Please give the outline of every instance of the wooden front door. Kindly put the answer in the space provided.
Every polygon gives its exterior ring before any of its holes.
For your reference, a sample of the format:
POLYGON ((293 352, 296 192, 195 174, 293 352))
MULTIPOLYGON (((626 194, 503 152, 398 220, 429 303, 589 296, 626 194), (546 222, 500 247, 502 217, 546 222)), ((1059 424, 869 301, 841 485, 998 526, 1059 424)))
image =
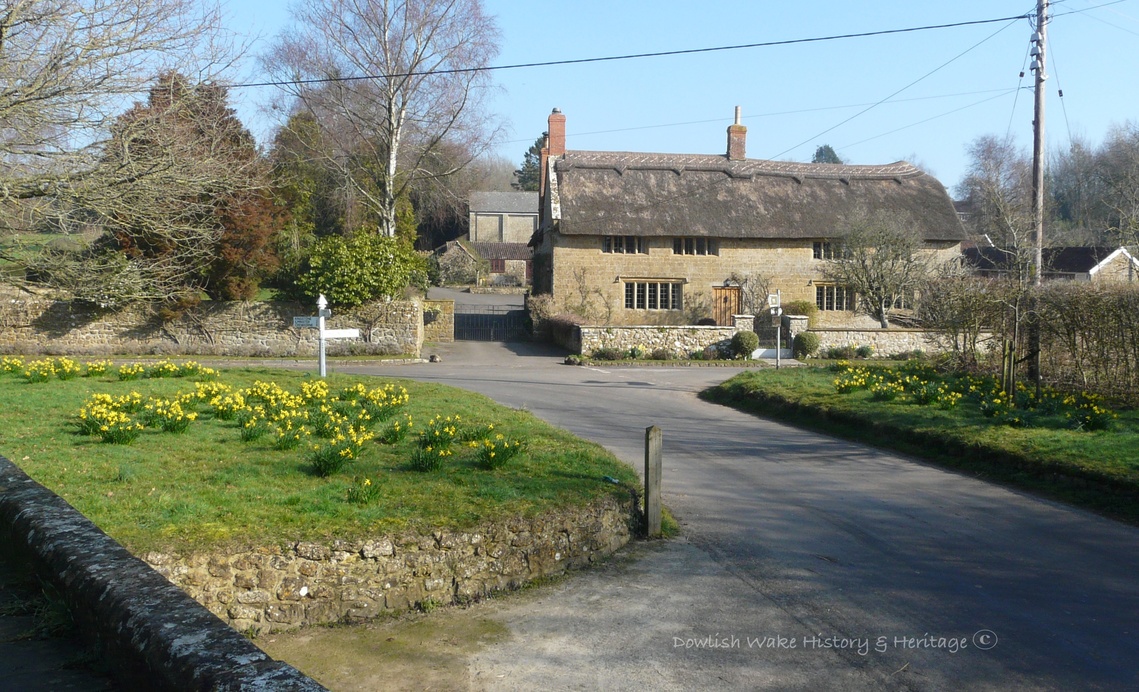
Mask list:
POLYGON ((741 314, 741 290, 739 286, 713 287, 713 316, 718 326, 732 326, 732 315, 741 314))

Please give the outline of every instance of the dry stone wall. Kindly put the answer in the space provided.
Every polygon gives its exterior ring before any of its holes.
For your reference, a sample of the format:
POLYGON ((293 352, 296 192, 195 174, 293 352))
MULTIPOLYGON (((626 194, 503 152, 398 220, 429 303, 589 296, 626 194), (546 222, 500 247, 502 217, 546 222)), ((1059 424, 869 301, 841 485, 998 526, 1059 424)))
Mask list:
POLYGON ((848 346, 856 348, 860 346, 871 346, 875 355, 885 356, 920 350, 928 354, 934 354, 944 352, 947 346, 938 333, 925 330, 893 328, 885 330, 881 329, 809 329, 820 338, 819 353, 831 348, 848 346))
POLYGON ((430 300, 424 302, 424 342, 449 343, 454 341, 455 315, 455 300, 430 300))
MULTIPOLYGON (((292 317, 316 314, 316 306, 287 302, 205 302, 166 322, 153 312, 135 308, 112 312, 68 301, 53 301, 34 297, 9 299, 0 303, 0 352, 90 355, 123 354, 272 356, 307 356, 316 354, 318 341, 316 329, 293 329, 292 317)), ((329 354, 419 354, 424 339, 422 304, 416 300, 372 303, 350 310, 336 311, 327 324, 329 328, 360 328, 361 339, 329 341, 329 354)))
POLYGON ((733 316, 733 326, 646 326, 610 327, 580 326, 580 354, 589 355, 601 348, 615 348, 623 352, 636 348, 651 352, 657 349, 667 349, 676 356, 687 357, 710 346, 726 346, 737 331, 751 331, 754 327, 754 317, 747 315, 733 316))
POLYGON ((631 537, 632 498, 622 501, 610 496, 591 504, 480 527, 469 531, 436 531, 432 533, 384 536, 358 542, 304 543, 221 554, 174 555, 151 552, 143 558, 159 572, 239 631, 280 631, 304 626, 366 620, 388 611, 401 611, 423 603, 447 604, 477 599, 498 590, 513 588, 540 577, 557 574, 607 556, 626 544, 631 537))

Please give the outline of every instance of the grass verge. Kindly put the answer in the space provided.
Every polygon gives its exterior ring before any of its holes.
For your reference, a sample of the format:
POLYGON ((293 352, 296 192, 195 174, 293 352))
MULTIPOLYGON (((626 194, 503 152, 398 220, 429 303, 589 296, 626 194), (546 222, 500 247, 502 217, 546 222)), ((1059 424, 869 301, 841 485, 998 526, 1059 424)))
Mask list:
MULTIPOLYGON (((196 404, 197 418, 180 434, 148 426, 129 444, 103 443, 97 435, 80 435, 77 413, 94 394, 167 398, 196 389, 190 378, 117 379, 110 368, 105 375, 31 383, 16 372, 0 373, 0 451, 21 466, 30 476, 54 491, 135 553, 156 549, 180 551, 310 540, 346 539, 430 527, 463 528, 480 522, 584 502, 609 493, 627 497, 637 473, 598 445, 587 443, 524 412, 503 407, 480 395, 440 385, 384 378, 333 375, 326 379, 333 394, 359 385, 375 389, 389 383, 407 389, 408 401, 391 421, 375 424, 376 438, 365 442, 358 454, 327 478, 314 473, 311 439, 293 449, 278 449, 273 435, 243 436, 241 419, 224 420, 205 403, 196 404), (456 439, 452 453, 436 471, 414 471, 409 462, 419 445, 416 433, 438 416, 459 417, 461 428, 483 430, 494 424, 494 434, 522 441, 524 451, 496 469, 479 464, 475 450, 456 439), (410 416, 416 427, 396 441, 381 442, 385 426, 410 416)), ((318 382, 311 374, 261 368, 224 370, 219 381, 235 389, 253 387, 255 382, 271 382, 292 393, 300 392, 302 383, 318 382)))
POLYGON ((834 371, 822 368, 806 367, 789 369, 746 371, 700 394, 707 400, 829 434, 901 452, 983 478, 1031 491, 1139 525, 1139 411, 1122 411, 1108 430, 1089 431, 1048 427, 1011 427, 984 415, 978 408, 964 404, 948 409, 917 405, 906 395, 890 401, 877 401, 869 391, 836 392, 834 371))

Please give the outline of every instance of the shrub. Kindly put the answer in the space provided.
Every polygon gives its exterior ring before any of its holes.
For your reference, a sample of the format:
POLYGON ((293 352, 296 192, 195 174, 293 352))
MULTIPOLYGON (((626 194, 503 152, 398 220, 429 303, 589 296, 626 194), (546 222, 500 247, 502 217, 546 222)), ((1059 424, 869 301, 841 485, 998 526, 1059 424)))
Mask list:
POLYGON ((819 311, 817 305, 812 301, 802 300, 788 302, 782 305, 783 314, 788 315, 802 315, 808 317, 808 327, 815 327, 818 319, 818 315, 819 311))
POLYGON ((871 357, 873 353, 873 348, 868 345, 864 345, 856 348, 855 351, 855 355, 859 358, 867 359, 871 357))
POLYGON ((820 340, 817 334, 810 332, 801 332, 794 337, 793 344, 793 358, 800 359, 810 357, 816 353, 820 345, 820 340))
POLYGON ((851 346, 846 346, 832 347, 827 350, 826 354, 826 358, 831 359, 839 359, 848 360, 855 357, 855 349, 851 346))
POLYGON ((752 331, 739 331, 734 334, 731 340, 731 347, 733 355, 738 358, 750 358, 751 354, 758 348, 759 344, 758 335, 752 331))
POLYGON ((652 360, 673 360, 677 357, 670 349, 662 347, 658 347, 649 354, 648 358, 652 360))
POLYGON ((372 300, 398 297, 411 282, 415 273, 427 274, 425 260, 418 255, 409 244, 401 240, 361 232, 347 239, 337 235, 321 239, 314 247, 308 261, 308 269, 295 278, 296 289, 306 298, 314 299, 322 292, 333 305, 348 307, 357 306, 372 300))
POLYGON ((625 353, 614 347, 604 346, 593 351, 591 358, 596 360, 611 361, 621 360, 625 353))

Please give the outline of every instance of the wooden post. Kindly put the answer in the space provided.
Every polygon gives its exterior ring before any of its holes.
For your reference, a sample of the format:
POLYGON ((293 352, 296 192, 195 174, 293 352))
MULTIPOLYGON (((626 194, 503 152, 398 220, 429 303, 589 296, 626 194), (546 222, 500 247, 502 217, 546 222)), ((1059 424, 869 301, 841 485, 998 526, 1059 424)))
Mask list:
POLYGON ((657 537, 661 535, 661 486, 662 464, 662 430, 656 426, 651 426, 646 429, 645 442, 645 465, 644 476, 645 488, 644 499, 645 529, 647 537, 657 537))

